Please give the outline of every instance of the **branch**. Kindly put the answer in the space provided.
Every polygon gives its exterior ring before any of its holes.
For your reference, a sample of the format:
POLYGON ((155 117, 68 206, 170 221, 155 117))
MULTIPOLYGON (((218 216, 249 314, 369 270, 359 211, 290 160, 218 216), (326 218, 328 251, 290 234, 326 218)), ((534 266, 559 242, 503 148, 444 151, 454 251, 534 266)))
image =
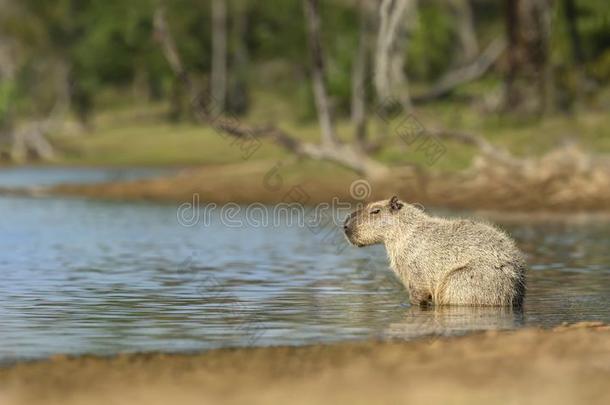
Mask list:
POLYGON ((457 32, 462 50, 461 57, 461 61, 469 61, 476 57, 479 52, 479 45, 474 24, 472 5, 470 0, 449 0, 449 6, 457 22, 457 32))
POLYGON ((163 8, 160 4, 155 10, 154 21, 155 38, 160 45, 164 56, 174 74, 180 79, 188 94, 191 100, 191 105, 199 122, 207 124, 217 130, 237 138, 260 137, 269 137, 288 151, 298 154, 302 154, 302 146, 300 142, 279 129, 272 126, 256 127, 246 127, 240 123, 237 126, 235 121, 221 116, 216 116, 210 111, 210 107, 203 96, 196 90, 192 82, 188 73, 184 68, 174 40, 169 29, 163 8))
POLYGON ((521 165, 523 162, 519 159, 515 157, 506 150, 495 146, 482 137, 474 134, 443 129, 441 130, 430 131, 431 133, 439 138, 448 139, 477 147, 481 153, 491 159, 510 166, 521 165))
POLYGON ((154 32, 155 38, 160 44, 165 58, 174 74, 181 79, 187 81, 188 90, 192 90, 191 83, 186 71, 184 69, 178 52, 168 27, 163 6, 160 4, 156 7, 153 19, 154 32))
POLYGON ((209 125, 216 130, 234 137, 248 139, 269 138, 287 151, 301 157, 307 157, 318 160, 328 160, 341 165, 362 175, 373 177, 386 175, 389 170, 386 166, 361 153, 355 148, 350 145, 335 143, 323 143, 319 145, 300 141, 283 130, 272 125, 257 127, 251 127, 231 119, 214 114, 202 95, 198 93, 183 66, 173 38, 169 29, 162 9, 158 7, 155 13, 154 21, 155 37, 160 44, 164 55, 174 74, 179 78, 191 98, 191 105, 199 122, 209 125))
POLYGON ((13 161, 25 161, 30 156, 43 160, 52 161, 55 157, 55 153, 52 146, 45 137, 45 133, 49 124, 47 121, 36 121, 26 125, 22 128, 14 131, 12 134, 12 144, 10 156, 13 161))
POLYGON ((413 101, 418 102, 424 102, 440 98, 445 96, 458 86, 475 80, 483 75, 495 62, 502 54, 506 48, 506 43, 504 39, 498 38, 493 41, 481 54, 477 59, 470 64, 448 73, 427 93, 419 95, 413 97, 413 101))

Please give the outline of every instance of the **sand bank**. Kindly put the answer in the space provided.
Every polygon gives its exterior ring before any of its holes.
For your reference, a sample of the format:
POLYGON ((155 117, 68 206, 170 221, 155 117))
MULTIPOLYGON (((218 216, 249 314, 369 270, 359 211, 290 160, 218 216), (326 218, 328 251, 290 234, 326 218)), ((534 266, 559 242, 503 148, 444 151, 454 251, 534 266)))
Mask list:
POLYGON ((610 402, 610 327, 597 323, 583 323, 575 325, 559 327, 552 330, 526 329, 513 332, 489 332, 454 338, 426 339, 410 342, 362 342, 292 347, 224 349, 189 355, 149 354, 134 354, 105 358, 87 356, 74 358, 58 356, 49 360, 18 364, 0 369, 0 403, 4 405, 103 404, 164 404, 253 403, 257 404, 364 403, 429 403, 475 404, 504 403, 559 404, 572 403, 605 404, 610 402))

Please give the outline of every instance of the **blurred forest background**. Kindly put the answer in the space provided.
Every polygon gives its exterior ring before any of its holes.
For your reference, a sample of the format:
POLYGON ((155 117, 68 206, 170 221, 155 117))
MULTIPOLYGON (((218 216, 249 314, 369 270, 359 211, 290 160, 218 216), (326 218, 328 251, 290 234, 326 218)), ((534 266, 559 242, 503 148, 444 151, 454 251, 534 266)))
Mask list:
POLYGON ((0 0, 0 154, 4 163, 40 160, 66 164, 128 165, 194 165, 238 162, 244 159, 244 147, 233 147, 218 131, 240 140, 252 137, 272 144, 256 153, 258 160, 291 155, 327 161, 368 176, 382 174, 392 165, 430 163, 430 155, 414 153, 400 138, 400 129, 391 125, 405 122, 434 137, 448 153, 434 162, 434 169, 456 170, 468 167, 474 154, 482 153, 510 163, 514 156, 541 155, 564 142, 577 142, 592 151, 610 151, 610 14, 607 0, 264 0, 131 0, 0 0))

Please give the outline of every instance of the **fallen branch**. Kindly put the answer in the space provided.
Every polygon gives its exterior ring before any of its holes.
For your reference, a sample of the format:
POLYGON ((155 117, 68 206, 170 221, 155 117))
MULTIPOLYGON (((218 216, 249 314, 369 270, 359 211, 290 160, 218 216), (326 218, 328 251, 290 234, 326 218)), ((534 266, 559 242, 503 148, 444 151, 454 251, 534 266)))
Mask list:
POLYGON ((21 130, 13 133, 13 146, 11 152, 11 156, 14 161, 23 161, 27 159, 27 157, 32 156, 37 159, 49 161, 54 160, 55 156, 54 149, 45 136, 46 130, 44 124, 38 123, 32 123, 21 130))
POLYGON ((504 39, 498 38, 493 41, 481 54, 477 59, 470 64, 448 73, 430 90, 426 93, 413 96, 413 102, 425 102, 440 98, 449 94, 452 90, 461 85, 475 80, 482 76, 495 62, 502 54, 506 48, 506 43, 504 39))
MULTIPOLYGON (((289 152, 301 157, 306 157, 317 160, 328 160, 352 170, 359 174, 369 177, 381 177, 389 173, 389 168, 365 155, 359 150, 351 145, 339 143, 332 132, 327 132, 326 125, 330 125, 330 115, 322 115, 321 120, 321 125, 323 129, 323 140, 322 145, 304 142, 292 136, 283 130, 272 125, 268 125, 257 127, 248 126, 243 123, 214 113, 213 100, 209 102, 209 95, 202 94, 195 88, 189 75, 183 65, 174 40, 169 29, 162 6, 158 4, 154 17, 155 38, 159 42, 165 58, 173 72, 185 88, 191 100, 191 105, 198 120, 202 123, 209 125, 216 130, 237 138, 268 138, 289 152)), ((318 78, 314 80, 314 91, 317 97, 325 97, 325 89, 321 80, 320 71, 317 72, 318 78)), ((308 8, 307 16, 311 17, 311 13, 316 12, 318 8, 308 8)), ((309 21, 309 31, 317 27, 316 23, 309 21)), ((317 100, 318 107, 320 113, 320 106, 324 107, 324 101, 317 100)), ((319 60, 313 70, 317 70, 322 66, 319 60)), ((319 58, 322 54, 312 50, 315 54, 314 58, 319 58)))
POLYGON ((431 134, 439 138, 452 140, 477 147, 481 153, 483 155, 494 160, 510 166, 521 165, 523 161, 515 157, 511 153, 504 149, 496 146, 492 144, 482 137, 474 134, 449 130, 445 129, 439 130, 431 130, 431 134))

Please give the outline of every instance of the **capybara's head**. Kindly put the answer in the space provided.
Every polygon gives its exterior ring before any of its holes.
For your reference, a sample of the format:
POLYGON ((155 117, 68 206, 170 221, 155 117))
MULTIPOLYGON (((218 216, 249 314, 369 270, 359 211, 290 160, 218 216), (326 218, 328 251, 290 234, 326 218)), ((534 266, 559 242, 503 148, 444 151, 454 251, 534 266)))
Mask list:
POLYGON ((347 238, 352 244, 361 247, 384 242, 386 236, 395 232, 399 228, 400 216, 399 215, 405 204, 398 199, 399 198, 395 196, 389 199, 370 203, 350 214, 345 221, 344 226, 344 231, 347 238))

